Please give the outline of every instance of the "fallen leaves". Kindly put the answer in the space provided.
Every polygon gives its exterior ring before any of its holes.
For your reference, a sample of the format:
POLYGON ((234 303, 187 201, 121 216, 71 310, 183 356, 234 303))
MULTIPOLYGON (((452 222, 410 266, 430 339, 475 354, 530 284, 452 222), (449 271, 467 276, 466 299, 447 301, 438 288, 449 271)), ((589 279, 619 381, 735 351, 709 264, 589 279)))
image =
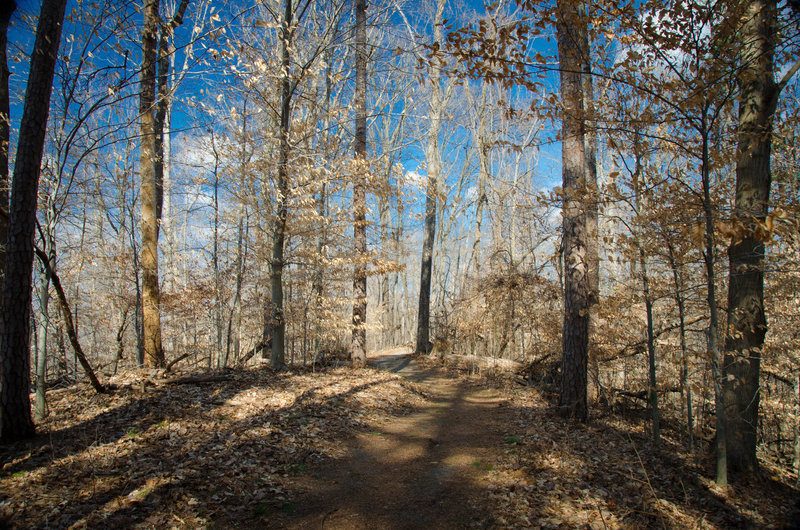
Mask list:
POLYGON ((280 373, 253 370, 239 371, 222 378, 192 375, 181 378, 181 384, 159 384, 143 388, 135 374, 124 374, 112 382, 119 388, 110 395, 93 395, 88 387, 79 386, 50 395, 51 420, 39 426, 39 436, 30 443, 13 446, 2 452, 0 521, 15 527, 178 526, 192 527, 269 519, 270 513, 283 510, 292 502, 291 477, 306 470, 321 460, 341 456, 341 440, 387 415, 401 415, 424 402, 408 383, 393 375, 370 370, 350 371, 341 369, 322 373, 280 373))

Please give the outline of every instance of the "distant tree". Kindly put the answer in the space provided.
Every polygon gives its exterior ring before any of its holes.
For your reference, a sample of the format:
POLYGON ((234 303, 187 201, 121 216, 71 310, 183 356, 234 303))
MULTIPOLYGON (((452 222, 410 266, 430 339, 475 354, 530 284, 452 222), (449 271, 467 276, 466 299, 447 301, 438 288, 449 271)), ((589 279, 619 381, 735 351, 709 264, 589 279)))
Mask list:
POLYGON ((32 270, 34 254, 33 241, 35 229, 38 187, 43 149, 49 111, 51 91, 67 0, 43 0, 31 61, 13 177, 5 274, 2 295, 2 307, 11 309, 3 311, 0 329, 0 441, 11 442, 32 436, 35 431, 30 409, 30 334, 32 283, 32 270))

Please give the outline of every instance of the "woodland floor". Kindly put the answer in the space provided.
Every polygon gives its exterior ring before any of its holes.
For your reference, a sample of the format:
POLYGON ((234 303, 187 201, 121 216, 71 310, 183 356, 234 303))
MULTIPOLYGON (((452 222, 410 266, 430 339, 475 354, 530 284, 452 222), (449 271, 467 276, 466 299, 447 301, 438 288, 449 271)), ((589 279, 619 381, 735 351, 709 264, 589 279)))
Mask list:
POLYGON ((83 385, 50 392, 51 419, 39 425, 39 436, 30 442, 0 448, 0 528, 181 528, 186 527, 245 528, 660 528, 792 527, 797 522, 798 494, 789 477, 765 464, 762 476, 721 490, 711 481, 709 455, 686 455, 668 435, 661 451, 651 450, 639 423, 601 415, 583 426, 557 417, 547 399, 534 389, 442 368, 436 361, 413 359, 402 349, 373 355, 370 369, 356 370, 341 368, 276 374, 266 369, 237 370, 214 378, 166 380, 133 372, 116 376, 114 392, 99 396, 83 385))

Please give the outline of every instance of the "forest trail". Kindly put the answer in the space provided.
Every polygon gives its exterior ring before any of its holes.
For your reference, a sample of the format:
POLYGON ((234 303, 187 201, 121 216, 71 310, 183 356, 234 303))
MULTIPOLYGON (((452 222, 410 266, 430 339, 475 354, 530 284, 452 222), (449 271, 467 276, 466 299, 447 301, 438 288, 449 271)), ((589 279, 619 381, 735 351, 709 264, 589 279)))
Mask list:
POLYGON ((652 450, 640 420, 596 415, 587 425, 566 421, 554 412, 551 399, 539 390, 494 377, 471 375, 426 358, 412 358, 409 351, 399 349, 372 354, 368 370, 343 367, 276 372, 262 366, 223 373, 186 372, 175 379, 148 379, 139 371, 124 372, 112 379, 114 391, 97 395, 86 382, 47 393, 52 412, 35 439, 0 448, 0 528, 307 528, 311 529, 510 528, 717 528, 798 527, 797 491, 787 478, 769 470, 757 481, 722 490, 713 483, 707 457, 682 453, 677 441, 665 436, 666 449, 652 450))
POLYGON ((483 509, 485 486, 482 481, 502 452, 508 420, 504 399, 497 390, 477 387, 462 379, 454 379, 436 367, 424 366, 413 359, 409 349, 394 349, 370 355, 371 366, 398 374, 418 384, 431 404, 408 416, 391 418, 368 432, 361 432, 348 442, 346 456, 328 463, 304 477, 302 487, 307 496, 297 503, 299 510, 286 522, 289 528, 375 528, 390 529, 476 527, 492 526, 487 510, 483 509))

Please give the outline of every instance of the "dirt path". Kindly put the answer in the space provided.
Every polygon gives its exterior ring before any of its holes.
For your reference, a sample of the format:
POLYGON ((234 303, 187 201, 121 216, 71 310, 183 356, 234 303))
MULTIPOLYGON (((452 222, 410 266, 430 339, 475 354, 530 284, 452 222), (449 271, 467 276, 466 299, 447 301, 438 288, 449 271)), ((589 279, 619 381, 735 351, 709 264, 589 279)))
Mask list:
POLYGON ((449 378, 435 368, 425 368, 412 359, 407 350, 396 350, 371 357, 370 363, 379 368, 396 373, 415 381, 430 400, 431 405, 409 416, 394 418, 391 422, 373 425, 373 430, 357 434, 348 444, 346 456, 310 472, 300 482, 307 496, 297 502, 296 511, 286 522, 288 528, 376 528, 387 529, 483 527, 491 524, 483 505, 485 494, 483 479, 491 469, 505 441, 504 422, 507 414, 502 397, 495 391, 469 387, 468 383, 449 378))

